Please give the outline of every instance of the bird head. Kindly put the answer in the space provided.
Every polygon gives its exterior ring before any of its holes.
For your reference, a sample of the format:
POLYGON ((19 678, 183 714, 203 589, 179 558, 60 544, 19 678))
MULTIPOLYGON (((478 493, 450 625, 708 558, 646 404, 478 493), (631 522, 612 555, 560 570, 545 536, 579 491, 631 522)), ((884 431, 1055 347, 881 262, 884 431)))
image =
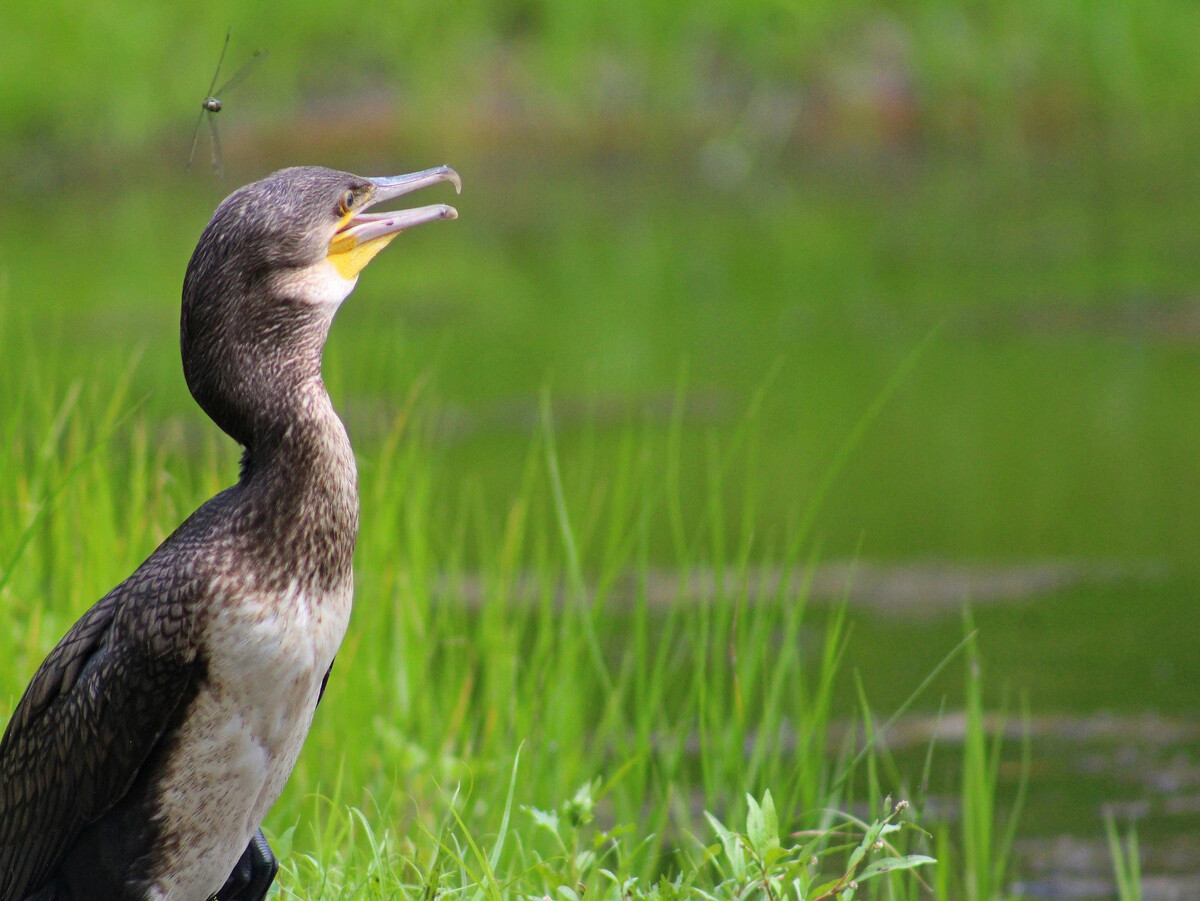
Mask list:
POLYGON ((372 212, 379 204, 446 180, 461 190, 460 178, 451 168, 444 166, 401 176, 370 178, 318 167, 300 167, 281 170, 233 192, 218 207, 201 236, 187 268, 183 289, 181 340, 185 376, 194 398, 227 433, 246 445, 258 414, 283 400, 301 379, 319 378, 321 352, 334 312, 353 289, 365 265, 405 229, 424 223, 458 217, 454 207, 438 204, 389 212, 372 212))

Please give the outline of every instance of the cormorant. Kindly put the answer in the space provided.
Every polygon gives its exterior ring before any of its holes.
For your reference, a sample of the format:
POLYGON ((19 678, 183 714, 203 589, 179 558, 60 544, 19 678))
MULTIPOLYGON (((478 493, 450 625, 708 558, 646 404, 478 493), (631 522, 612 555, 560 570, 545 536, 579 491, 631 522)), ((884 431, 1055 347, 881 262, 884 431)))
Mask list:
POLYGON ((399 177, 366 178, 318 167, 287 168, 236 191, 221 203, 203 233, 187 268, 182 297, 181 348, 185 378, 193 397, 217 425, 244 447, 239 480, 194 512, 135 572, 84 613, 37 669, 0 740, 0 901, 262 901, 278 867, 259 827, 294 767, 351 611, 353 550, 358 526, 357 480, 352 448, 321 380, 321 355, 333 316, 367 262, 405 228, 458 215, 444 204, 388 213, 364 212, 376 204, 438 182, 460 183, 457 173, 445 166, 399 177))

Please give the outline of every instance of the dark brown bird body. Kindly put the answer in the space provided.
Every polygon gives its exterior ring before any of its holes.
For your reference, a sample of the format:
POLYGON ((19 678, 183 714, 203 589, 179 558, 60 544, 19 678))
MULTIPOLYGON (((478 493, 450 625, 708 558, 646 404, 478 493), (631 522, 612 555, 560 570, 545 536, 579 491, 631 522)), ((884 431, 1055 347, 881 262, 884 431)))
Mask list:
POLYGON ((201 901, 263 898, 278 867, 258 828, 293 768, 349 619, 359 507, 351 445, 320 378, 321 354, 334 313, 373 254, 407 226, 456 215, 450 207, 434 206, 385 215, 362 212, 374 203, 456 175, 444 168, 390 179, 368 179, 318 168, 285 170, 235 192, 221 204, 202 236, 185 276, 181 336, 185 377, 197 402, 219 426, 245 447, 240 480, 199 508, 131 575, 82 616, 36 671, 0 742, 0 901, 201 901))

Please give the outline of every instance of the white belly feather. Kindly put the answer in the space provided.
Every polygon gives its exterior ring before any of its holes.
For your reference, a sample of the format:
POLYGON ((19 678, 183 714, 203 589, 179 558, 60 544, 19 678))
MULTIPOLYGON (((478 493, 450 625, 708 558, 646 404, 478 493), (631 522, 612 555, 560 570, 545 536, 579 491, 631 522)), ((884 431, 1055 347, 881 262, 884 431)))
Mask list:
POLYGON ((203 901, 222 886, 291 773, 312 720, 322 682, 345 633, 350 613, 352 588, 348 583, 343 591, 314 598, 293 587, 284 597, 243 595, 234 603, 214 604, 201 641, 208 663, 207 679, 182 726, 175 754, 163 781, 158 819, 176 850, 171 872, 154 874, 150 897, 164 901, 203 901))

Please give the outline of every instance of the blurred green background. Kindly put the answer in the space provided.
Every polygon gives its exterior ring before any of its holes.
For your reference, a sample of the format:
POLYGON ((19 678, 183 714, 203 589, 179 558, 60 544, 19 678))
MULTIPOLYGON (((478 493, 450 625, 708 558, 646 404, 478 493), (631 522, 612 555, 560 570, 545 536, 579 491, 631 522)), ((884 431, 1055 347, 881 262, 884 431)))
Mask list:
MULTIPOLYGON (((340 314, 327 354, 327 378, 366 466, 417 383, 444 511, 429 540, 452 545, 464 486, 498 508, 519 488, 544 387, 552 393, 566 487, 584 500, 632 429, 652 449, 680 422, 679 474, 692 521, 708 522, 714 459, 721 463, 728 554, 749 542, 767 563, 816 510, 807 539, 823 561, 859 560, 867 579, 848 590, 857 628, 849 653, 882 709, 897 705, 962 634, 957 605, 972 599, 996 684, 1025 695, 1038 715, 1089 719, 1102 712, 1196 723, 1200 665, 1194 621, 1200 578, 1200 352, 1200 153, 1200 6, 1181 2, 719 2, 688 4, 619 0, 382 3, 12 4, 0 17, 0 333, 5 411, 24 397, 61 397, 80 378, 100 404, 128 372, 130 395, 163 436, 205 433, 178 372, 178 288, 193 245, 216 202, 235 187, 285 165, 314 163, 385 175, 449 162, 464 178, 459 222, 416 230, 374 264, 340 314), (203 132, 195 166, 185 169, 192 130, 227 29, 233 30, 223 78, 262 48, 270 56, 227 97, 219 119, 226 175, 214 177, 203 132), (883 408, 842 458, 857 425, 881 399, 883 408)), ((1042 816, 1051 822, 1062 804, 1098 805, 1066 764, 1042 816)), ((1194 825, 1195 813, 1170 815, 1149 778, 1123 791, 1146 794, 1166 833, 1194 825)), ((653 564, 678 566, 678 540, 665 520, 652 534, 653 564)), ((1189 751, 1155 745, 1155 719, 1135 734, 1152 746, 1141 766, 1189 751)))

